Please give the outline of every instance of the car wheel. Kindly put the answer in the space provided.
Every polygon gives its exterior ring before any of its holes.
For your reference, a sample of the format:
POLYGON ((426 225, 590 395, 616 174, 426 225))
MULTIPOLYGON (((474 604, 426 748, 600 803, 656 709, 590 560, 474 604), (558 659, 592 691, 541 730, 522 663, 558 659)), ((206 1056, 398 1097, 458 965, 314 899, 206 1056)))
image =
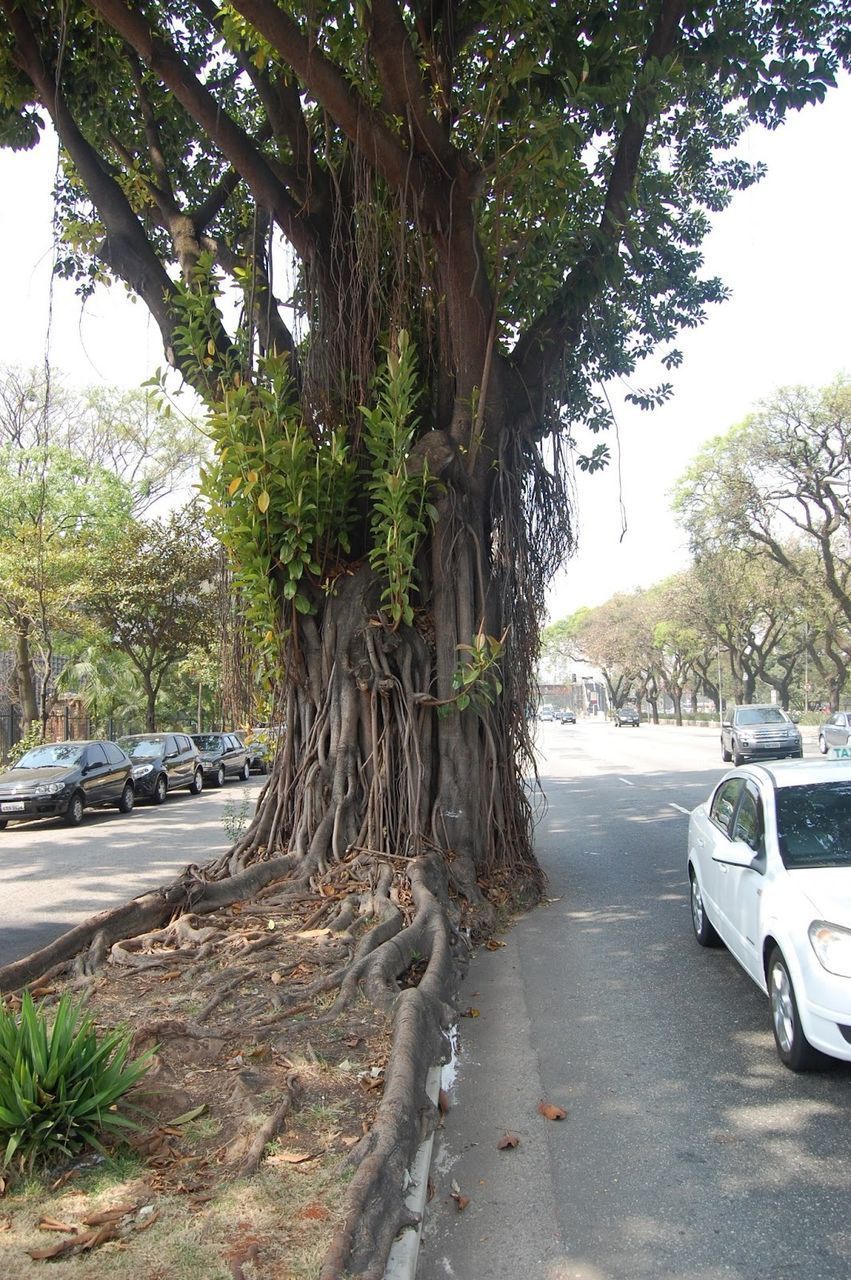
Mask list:
POLYGON ((243 766, 241 773, 241 777, 243 781, 248 781, 250 778, 250 767, 248 761, 246 760, 243 766))
POLYGON ((168 787, 166 775, 159 774, 151 798, 151 803, 157 805, 161 804, 165 801, 168 787))
POLYGON ((214 779, 214 786, 220 788, 224 786, 225 780, 225 769, 223 764, 220 764, 216 772, 214 779))
POLYGON ((806 1038, 802 1028, 794 989, 785 960, 779 948, 775 947, 770 956, 768 970, 768 987, 774 1036, 778 1053, 782 1062, 792 1071, 799 1072, 810 1070, 818 1064, 820 1056, 806 1038))
POLYGON ((195 773, 193 780, 189 786, 190 794, 197 795, 201 793, 203 789, 203 772, 199 768, 195 773))
POLYGON ((5 830, 7 826, 7 819, 0 819, 0 831, 5 830))
POLYGON ((819 733, 818 742, 818 746, 819 750, 822 754, 826 754, 828 749, 826 741, 823 735, 819 733))
POLYGON ((720 939, 714 927, 709 920, 706 914, 696 875, 692 869, 690 873, 690 894, 691 916, 695 936, 699 944, 704 947, 713 947, 719 945, 720 939))
POLYGON ((736 742, 735 740, 731 743, 732 753, 732 759, 735 766, 737 767, 741 765, 745 762, 746 757, 739 752, 736 742))
POLYGON ((722 761, 729 764, 732 760, 732 753, 725 748, 722 740, 722 761))
POLYGON ((268 771, 268 767, 267 763, 264 758, 257 762, 257 768, 258 772, 261 776, 266 775, 268 771))
POLYGON ((118 809, 123 814, 129 814, 133 810, 135 802, 135 791, 132 783, 128 779, 123 788, 118 803, 118 809))
POLYGON ((79 826, 83 819, 84 807, 84 801, 82 796, 79 792, 75 792, 70 801, 64 816, 65 823, 70 826, 79 826))

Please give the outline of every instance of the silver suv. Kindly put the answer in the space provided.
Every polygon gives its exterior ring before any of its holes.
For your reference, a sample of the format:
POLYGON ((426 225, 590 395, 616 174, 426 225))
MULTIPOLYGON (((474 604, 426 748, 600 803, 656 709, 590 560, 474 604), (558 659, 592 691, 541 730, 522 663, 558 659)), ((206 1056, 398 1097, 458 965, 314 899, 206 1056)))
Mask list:
POLYGON ((750 759, 764 758, 803 757, 802 734, 787 712, 775 705, 750 704, 734 707, 722 724, 721 741, 723 762, 732 762, 737 766, 750 759))

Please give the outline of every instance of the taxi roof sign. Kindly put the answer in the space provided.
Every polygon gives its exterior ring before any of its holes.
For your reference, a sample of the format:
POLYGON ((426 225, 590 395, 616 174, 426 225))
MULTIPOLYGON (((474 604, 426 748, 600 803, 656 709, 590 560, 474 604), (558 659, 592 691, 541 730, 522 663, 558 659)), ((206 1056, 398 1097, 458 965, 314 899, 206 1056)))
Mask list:
POLYGON ((851 746, 836 746, 830 748, 827 754, 827 758, 833 760, 847 760, 851 761, 851 746))

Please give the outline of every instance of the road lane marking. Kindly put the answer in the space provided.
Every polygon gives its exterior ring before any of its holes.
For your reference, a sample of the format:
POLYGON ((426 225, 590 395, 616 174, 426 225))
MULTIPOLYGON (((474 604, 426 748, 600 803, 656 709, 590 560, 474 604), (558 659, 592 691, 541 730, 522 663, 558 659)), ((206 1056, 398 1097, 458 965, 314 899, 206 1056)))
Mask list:
POLYGON ((670 806, 682 813, 686 815, 690 815, 690 810, 680 805, 675 802, 668 802, 670 806))
POLYGON ((631 781, 622 777, 618 779, 626 785, 632 786, 636 785, 631 781))

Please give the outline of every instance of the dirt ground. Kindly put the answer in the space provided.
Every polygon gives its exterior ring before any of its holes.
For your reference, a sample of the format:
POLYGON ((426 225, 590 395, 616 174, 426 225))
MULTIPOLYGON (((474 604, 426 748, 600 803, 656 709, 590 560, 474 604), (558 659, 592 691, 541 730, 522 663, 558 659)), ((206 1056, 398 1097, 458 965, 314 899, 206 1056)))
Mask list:
POLYGON ((76 984, 100 1026, 131 1026, 137 1050, 158 1045, 152 1068, 133 1096, 141 1129, 109 1159, 89 1155, 68 1166, 10 1182, 0 1200, 0 1275, 29 1280, 49 1274, 59 1280, 108 1280, 117 1268, 138 1280, 291 1280, 316 1276, 332 1235, 343 1215, 352 1153, 371 1126, 380 1100, 390 1042, 390 1020, 360 998, 330 1018, 340 969, 352 946, 322 926, 315 897, 300 910, 271 897, 250 906, 237 904, 202 918, 183 917, 182 933, 154 935, 121 950, 93 979, 33 984, 32 992, 49 1006, 76 984))

